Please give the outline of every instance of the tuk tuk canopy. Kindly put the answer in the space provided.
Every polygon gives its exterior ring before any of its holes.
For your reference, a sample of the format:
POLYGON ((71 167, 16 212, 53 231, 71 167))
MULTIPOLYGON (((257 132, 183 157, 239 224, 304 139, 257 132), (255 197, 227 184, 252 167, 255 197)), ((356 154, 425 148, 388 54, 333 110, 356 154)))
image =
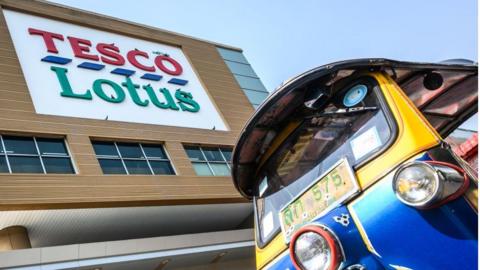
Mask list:
POLYGON ((322 106, 314 103, 322 96, 329 96, 328 90, 330 86, 343 79, 363 71, 379 71, 387 73, 401 88, 437 131, 442 135, 446 135, 462 122, 478 110, 477 102, 478 98, 478 71, 476 63, 466 60, 450 60, 439 63, 423 63, 396 61, 387 59, 358 59, 338 62, 318 67, 297 76, 287 81, 274 91, 259 107, 247 123, 241 133, 233 153, 232 162, 232 174, 235 186, 243 196, 250 199, 254 196, 255 174, 265 153, 288 121, 288 117, 298 110, 308 107, 322 106))

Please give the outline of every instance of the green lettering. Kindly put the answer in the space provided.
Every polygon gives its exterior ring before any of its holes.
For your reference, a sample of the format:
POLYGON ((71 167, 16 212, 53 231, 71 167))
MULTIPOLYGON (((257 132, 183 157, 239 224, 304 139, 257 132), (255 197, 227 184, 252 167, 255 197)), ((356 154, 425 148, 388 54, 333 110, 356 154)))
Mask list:
POLYGON ((284 219, 284 223, 286 226, 290 226, 293 221, 293 215, 291 210, 290 207, 288 207, 284 210, 283 219, 284 219))
POLYGON ((170 109, 175 110, 179 110, 178 106, 176 105, 175 101, 167 88, 162 88, 158 90, 164 95, 164 96, 167 102, 167 103, 170 107, 170 109))
POLYGON ((61 96, 66 97, 83 99, 92 100, 92 95, 89 89, 84 94, 80 94, 74 93, 72 88, 66 75, 66 73, 69 71, 65 68, 51 66, 51 70, 55 72, 58 80, 62 89, 61 96))
POLYGON ((178 106, 176 106, 175 102, 172 97, 168 89, 164 88, 160 89, 160 91, 164 96, 167 103, 163 102, 160 102, 154 90, 150 84, 142 86, 146 91, 152 103, 159 108, 164 109, 166 109, 179 110, 178 106))
POLYGON ((342 180, 339 174, 338 175, 338 171, 336 169, 334 170, 330 173, 332 179, 335 186, 336 187, 340 186, 342 184, 342 180))
POLYGON ((292 205, 294 209, 294 214, 297 219, 301 218, 304 211, 303 205, 301 201, 302 200, 296 200, 292 205))
POLYGON ((322 192, 318 184, 316 184, 312 189, 313 194, 316 201, 320 201, 322 198, 322 192))
POLYGON ((139 85, 133 83, 131 79, 128 77, 126 77, 126 81, 121 84, 126 87, 134 103, 140 106, 147 106, 149 103, 149 101, 147 100, 142 101, 139 96, 137 90, 139 87, 139 85))
POLYGON ((180 107, 183 111, 196 112, 200 111, 200 106, 197 102, 193 100, 193 97, 191 93, 182 91, 178 88, 175 93, 175 96, 179 102, 178 103, 180 107))
POLYGON ((125 93, 120 85, 119 85, 112 81, 104 79, 98 79, 94 81, 93 85, 93 89, 94 91, 99 97, 108 102, 115 103, 120 103, 124 101, 125 97, 125 93), (115 92, 116 96, 110 95, 112 96, 108 96, 104 91, 102 87, 103 84, 109 85, 115 92))

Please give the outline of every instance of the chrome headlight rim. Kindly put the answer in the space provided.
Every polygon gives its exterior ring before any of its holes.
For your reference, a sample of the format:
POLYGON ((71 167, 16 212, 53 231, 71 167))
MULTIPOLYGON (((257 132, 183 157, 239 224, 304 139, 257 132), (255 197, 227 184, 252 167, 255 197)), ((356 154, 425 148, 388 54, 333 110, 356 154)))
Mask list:
POLYGON ((299 263, 297 257, 295 253, 295 247, 297 239, 302 235, 306 233, 316 233, 326 241, 330 252, 330 259, 329 257, 330 265, 328 266, 328 270, 337 270, 340 266, 343 260, 344 256, 343 249, 338 238, 332 230, 326 226, 322 224, 316 223, 311 223, 305 225, 298 230, 292 237, 290 243, 289 249, 291 261, 297 270, 309 270, 304 268, 303 268, 301 263, 299 263))
POLYGON ((443 180, 441 175, 437 169, 429 163, 422 161, 411 161, 401 165, 396 171, 393 178, 392 185, 393 190, 397 198, 403 203, 410 206, 418 208, 424 208, 428 207, 437 201, 441 194, 443 189, 443 180), (417 202, 412 202, 404 199, 398 192, 396 184, 399 179, 398 178, 399 174, 410 167, 414 166, 418 166, 425 167, 433 173, 435 183, 435 187, 434 191, 431 196, 424 200, 417 202))

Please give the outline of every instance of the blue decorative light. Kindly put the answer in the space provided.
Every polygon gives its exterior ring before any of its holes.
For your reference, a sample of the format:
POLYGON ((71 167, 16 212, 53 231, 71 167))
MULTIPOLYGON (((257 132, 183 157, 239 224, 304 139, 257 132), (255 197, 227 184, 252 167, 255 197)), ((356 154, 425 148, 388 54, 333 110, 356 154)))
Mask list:
POLYGON ((361 102, 365 97, 367 95, 368 89, 366 85, 357 85, 353 87, 345 94, 343 101, 343 104, 347 107, 351 107, 361 102))

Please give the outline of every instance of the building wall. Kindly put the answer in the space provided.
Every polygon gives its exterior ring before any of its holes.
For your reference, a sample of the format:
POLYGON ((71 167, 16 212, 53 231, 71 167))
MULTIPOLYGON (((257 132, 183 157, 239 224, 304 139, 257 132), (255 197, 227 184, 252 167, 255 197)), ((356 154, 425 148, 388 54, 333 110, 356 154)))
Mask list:
POLYGON ((64 137, 69 148, 77 174, 73 175, 39 174, 0 174, 0 210, 17 209, 55 208, 179 204, 230 202, 244 201, 233 186, 230 177, 197 177, 191 163, 183 148, 183 144, 192 144, 233 147, 240 130, 254 109, 216 48, 221 46, 225 49, 242 52, 238 49, 213 43, 149 27, 38 1, 24 1, 0 0, 0 10, 7 9, 23 12, 141 39, 181 47, 230 130, 222 131, 154 125, 42 115, 36 113, 3 14, 0 12, 0 134, 13 134, 32 135, 44 137, 64 137), (103 175, 91 144, 92 139, 111 140, 125 142, 148 142, 163 143, 177 172, 175 176, 161 176, 103 175))

